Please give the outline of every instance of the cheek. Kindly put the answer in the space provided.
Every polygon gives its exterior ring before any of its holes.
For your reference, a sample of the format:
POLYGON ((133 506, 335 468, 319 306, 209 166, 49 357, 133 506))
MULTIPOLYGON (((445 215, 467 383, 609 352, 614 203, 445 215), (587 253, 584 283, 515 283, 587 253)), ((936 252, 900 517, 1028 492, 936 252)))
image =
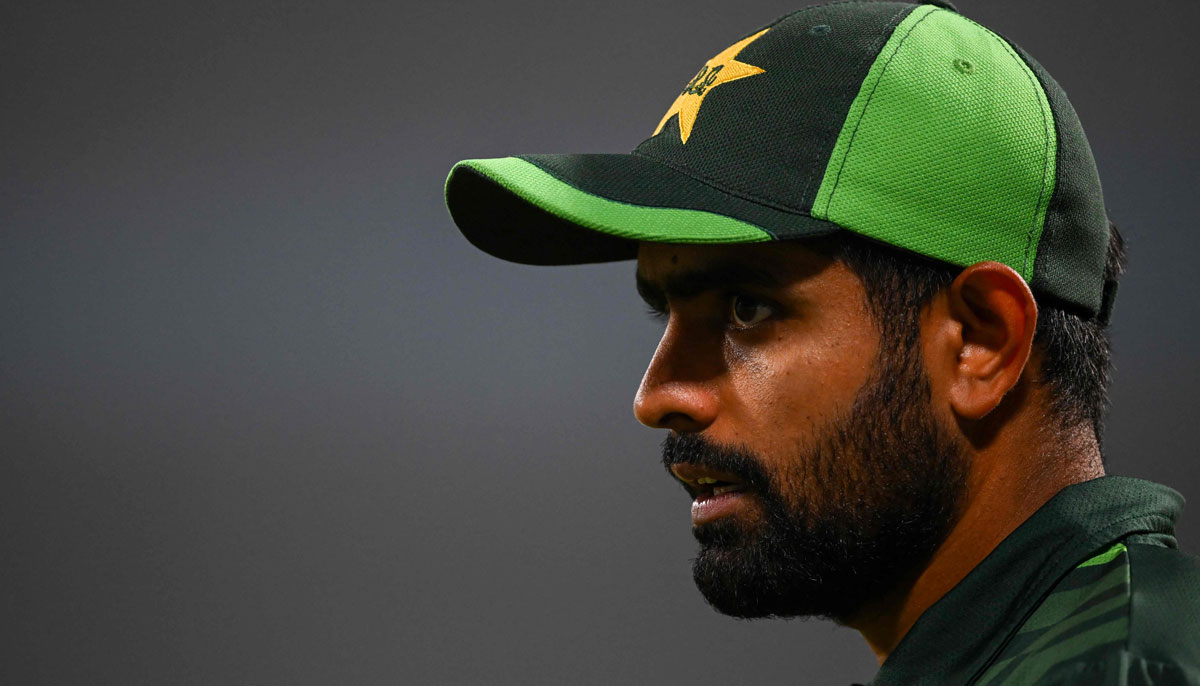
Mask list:
POLYGON ((794 444, 796 439, 848 412, 859 390, 873 369, 874 348, 867 349, 847 325, 818 337, 806 336, 794 329, 775 332, 766 340, 752 343, 726 342, 725 357, 730 382, 723 409, 732 413, 746 435, 739 438, 761 445, 764 440, 775 442, 772 438, 794 444))

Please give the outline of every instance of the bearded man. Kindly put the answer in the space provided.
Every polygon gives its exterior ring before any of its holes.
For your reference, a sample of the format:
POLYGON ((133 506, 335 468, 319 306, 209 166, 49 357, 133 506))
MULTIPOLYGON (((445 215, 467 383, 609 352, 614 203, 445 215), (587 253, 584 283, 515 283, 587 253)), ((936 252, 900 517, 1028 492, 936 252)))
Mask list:
POLYGON ((1183 498, 1165 486, 1105 474, 1101 443, 1110 361, 1107 327, 1125 259, 1122 237, 1107 219, 1093 157, 1077 116, 1059 85, 1020 47, 958 14, 948 3, 840 2, 796 11, 742 38, 704 64, 677 97, 651 136, 628 155, 537 155, 461 162, 447 179, 446 198, 454 220, 472 243, 497 257, 533 265, 637 259, 636 288, 666 327, 634 401, 638 421, 667 431, 662 462, 692 497, 695 583, 717 611, 740 617, 824 616, 859 630, 882 664, 872 684, 1200 684, 1200 562, 1176 550, 1173 529, 1183 498))

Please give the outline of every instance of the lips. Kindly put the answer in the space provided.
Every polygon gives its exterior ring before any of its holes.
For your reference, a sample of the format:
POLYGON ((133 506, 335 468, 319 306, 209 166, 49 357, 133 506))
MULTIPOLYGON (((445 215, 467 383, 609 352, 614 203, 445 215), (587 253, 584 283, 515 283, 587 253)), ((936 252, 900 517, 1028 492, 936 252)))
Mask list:
POLYGON ((749 495, 742 492, 747 488, 747 484, 735 474, 713 470, 703 466, 689 463, 676 463, 670 467, 672 474, 682 483, 693 499, 691 514, 694 526, 698 526, 732 514, 749 495))

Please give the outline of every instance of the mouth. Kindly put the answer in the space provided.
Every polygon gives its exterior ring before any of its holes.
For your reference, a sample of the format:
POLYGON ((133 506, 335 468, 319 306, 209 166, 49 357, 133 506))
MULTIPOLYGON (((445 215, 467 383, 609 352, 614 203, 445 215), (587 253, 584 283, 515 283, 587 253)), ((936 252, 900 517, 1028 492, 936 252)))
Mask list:
POLYGON ((733 514, 750 497, 747 491, 748 486, 738 475, 714 470, 702 466, 689 463, 676 463, 670 467, 670 471, 683 485, 693 499, 691 511, 693 526, 699 526, 733 514))

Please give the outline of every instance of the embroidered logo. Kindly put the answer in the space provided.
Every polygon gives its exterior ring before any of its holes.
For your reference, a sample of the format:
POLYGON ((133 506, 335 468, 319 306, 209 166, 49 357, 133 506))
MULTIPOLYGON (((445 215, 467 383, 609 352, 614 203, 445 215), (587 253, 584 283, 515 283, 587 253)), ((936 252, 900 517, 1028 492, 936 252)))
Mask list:
POLYGON ((660 133, 667 121, 674 115, 678 115, 678 119, 681 142, 685 144, 690 136, 700 108, 705 97, 713 88, 735 80, 764 73, 764 69, 738 61, 734 58, 747 46, 770 29, 763 30, 736 43, 708 61, 678 96, 658 125, 653 135, 660 133))

